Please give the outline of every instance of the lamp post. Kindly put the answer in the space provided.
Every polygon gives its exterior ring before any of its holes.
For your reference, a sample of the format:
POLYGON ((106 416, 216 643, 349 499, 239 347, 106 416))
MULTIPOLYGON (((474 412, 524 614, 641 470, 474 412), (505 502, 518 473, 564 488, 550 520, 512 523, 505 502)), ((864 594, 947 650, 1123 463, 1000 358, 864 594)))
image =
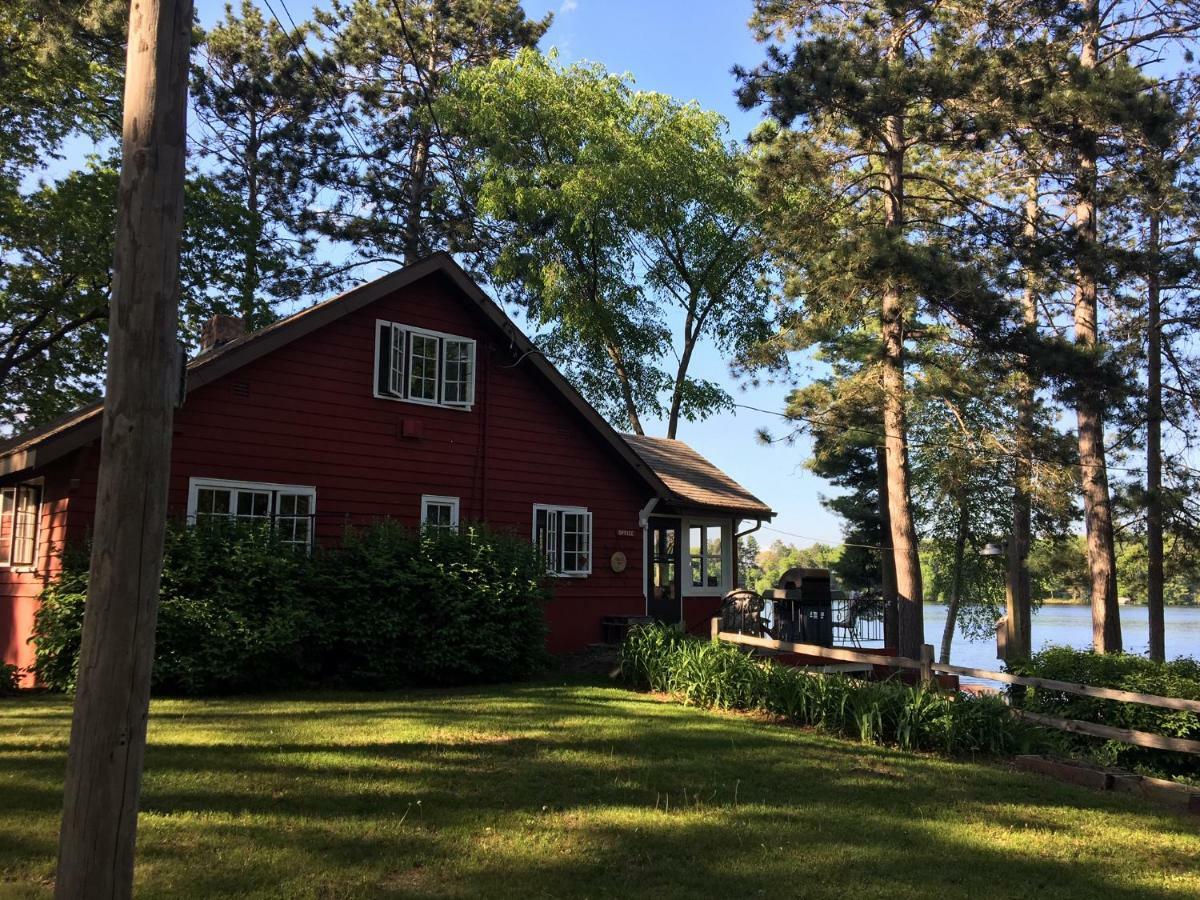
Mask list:
POLYGON ((981 556, 990 558, 1009 557, 1005 573, 1006 614, 999 624, 997 639, 997 657, 1006 660, 1023 658, 1029 654, 1023 647, 1023 636, 1026 631, 1024 620, 1025 610, 1019 599, 1019 595, 1011 552, 1011 538, 1003 541, 988 542, 980 552, 981 556))

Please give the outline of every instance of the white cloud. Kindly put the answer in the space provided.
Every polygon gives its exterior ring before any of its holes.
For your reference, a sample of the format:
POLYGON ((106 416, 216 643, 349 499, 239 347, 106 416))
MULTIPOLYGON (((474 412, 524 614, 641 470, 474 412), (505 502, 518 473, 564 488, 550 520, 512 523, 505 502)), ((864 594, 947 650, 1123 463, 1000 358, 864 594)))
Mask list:
POLYGON ((578 0, 563 0, 558 12, 562 14, 570 13, 574 11, 578 8, 578 0))

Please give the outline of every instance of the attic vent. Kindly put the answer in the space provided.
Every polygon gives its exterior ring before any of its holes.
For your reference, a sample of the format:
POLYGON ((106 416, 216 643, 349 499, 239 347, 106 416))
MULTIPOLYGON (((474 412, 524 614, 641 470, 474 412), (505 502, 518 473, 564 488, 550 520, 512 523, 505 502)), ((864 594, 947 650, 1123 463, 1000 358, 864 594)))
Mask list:
POLYGON ((233 383, 233 392, 235 396, 241 397, 245 397, 249 396, 250 390, 249 382, 239 381, 233 383))

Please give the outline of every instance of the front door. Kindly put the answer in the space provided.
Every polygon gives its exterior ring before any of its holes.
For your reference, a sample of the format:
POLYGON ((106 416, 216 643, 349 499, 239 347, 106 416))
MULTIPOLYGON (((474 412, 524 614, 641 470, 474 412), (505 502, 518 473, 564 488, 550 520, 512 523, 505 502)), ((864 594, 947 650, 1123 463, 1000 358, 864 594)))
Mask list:
POLYGON ((650 544, 647 592, 648 602, 648 616, 672 625, 681 621, 681 548, 679 520, 651 519, 648 531, 650 544))

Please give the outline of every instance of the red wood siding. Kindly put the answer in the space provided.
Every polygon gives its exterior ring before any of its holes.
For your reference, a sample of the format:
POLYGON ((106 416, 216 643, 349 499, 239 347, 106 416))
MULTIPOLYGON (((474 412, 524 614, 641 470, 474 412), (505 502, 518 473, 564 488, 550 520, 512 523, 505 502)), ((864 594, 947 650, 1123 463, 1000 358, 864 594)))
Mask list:
MULTIPOLYGON (((555 580, 555 598, 546 609, 551 652, 580 648, 599 640, 601 616, 643 614, 642 553, 638 514, 651 492, 590 426, 525 362, 517 362, 506 342, 449 283, 436 276, 411 285, 192 392, 176 417, 169 502, 171 516, 186 516, 189 478, 200 477, 315 486, 319 540, 335 541, 344 526, 386 516, 416 526, 422 493, 460 497, 462 521, 480 521, 530 538, 534 503, 586 506, 593 514, 593 574, 586 578, 555 580), (477 339, 476 405, 469 412, 373 398, 375 324, 378 318, 477 339), (608 562, 618 549, 627 556, 627 570, 615 575, 608 562)), ((69 520, 58 525, 76 539, 85 536, 93 518, 98 453, 91 447, 71 460, 69 520)), ((23 588, 20 610, 2 593, 0 599, 11 611, 0 611, 7 660, 26 629, 38 588, 23 588)))
POLYGON ((49 580, 60 568, 60 554, 65 538, 67 523, 69 480, 69 468, 61 463, 49 468, 36 479, 42 484, 42 503, 39 514, 35 564, 31 567, 0 567, 0 649, 3 653, 3 662, 16 665, 22 669, 21 684, 31 687, 33 676, 28 670, 34 660, 34 646, 29 643, 39 596, 49 580))

